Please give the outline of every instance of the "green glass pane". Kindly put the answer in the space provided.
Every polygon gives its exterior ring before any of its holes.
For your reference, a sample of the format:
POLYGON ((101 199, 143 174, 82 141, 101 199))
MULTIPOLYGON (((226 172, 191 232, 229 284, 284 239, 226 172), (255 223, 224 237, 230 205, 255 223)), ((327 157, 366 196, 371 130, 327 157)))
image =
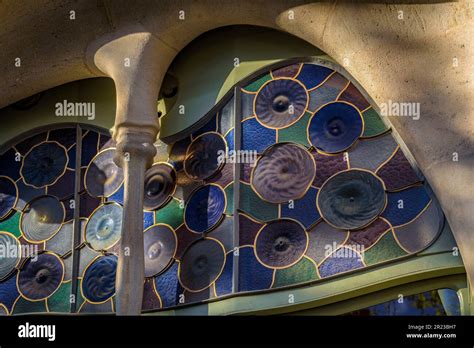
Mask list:
POLYGON ((406 255, 408 254, 402 249, 400 247, 395 240, 391 231, 389 231, 373 246, 371 248, 364 252, 364 260, 367 265, 378 263, 406 255))
POLYGON ((0 223, 0 231, 2 231, 9 232, 13 234, 17 237, 21 237, 21 233, 19 227, 19 223, 21 214, 17 211, 16 213, 6 220, 1 222, 0 223))
POLYGON ((47 299, 48 308, 50 312, 70 312, 70 304, 71 286, 72 282, 68 282, 62 284, 53 295, 47 299))
POLYGON ((304 257, 297 263, 289 268, 281 269, 276 270, 275 276, 275 280, 273 286, 274 288, 289 285, 296 284, 313 280, 319 279, 316 268, 313 262, 304 257))
POLYGON ((373 108, 369 108, 368 110, 362 113, 364 121, 364 130, 363 137, 369 137, 374 136, 382 133, 386 131, 387 129, 385 125, 378 114, 373 108))
POLYGON ((37 301, 29 301, 21 297, 19 297, 19 298, 15 304, 13 310, 13 314, 35 313, 36 312, 46 313, 47 311, 46 304, 45 300, 37 301))
POLYGON ((307 147, 311 146, 310 145, 307 138, 307 130, 308 122, 311 116, 310 112, 306 112, 298 121, 289 127, 279 130, 278 131, 278 142, 293 142, 298 143, 307 147))
POLYGON ((249 92, 257 92, 264 83, 272 79, 270 75, 271 74, 266 74, 245 87, 244 90, 248 91, 249 92))
POLYGON ((155 212, 155 223, 164 223, 169 225, 175 228, 179 227, 184 221, 183 212, 184 214, 184 205, 180 206, 180 202, 176 199, 173 198, 166 206, 162 208, 155 212))
POLYGON ((258 197, 249 185, 242 183, 240 185, 240 209, 249 215, 259 220, 266 221, 276 219, 278 218, 278 205, 265 202, 258 197))
POLYGON ((233 215, 234 204, 232 203, 234 202, 233 193, 234 192, 233 187, 234 187, 233 183, 231 184, 229 184, 225 189, 226 198, 227 202, 227 206, 226 209, 225 214, 229 215, 233 215))

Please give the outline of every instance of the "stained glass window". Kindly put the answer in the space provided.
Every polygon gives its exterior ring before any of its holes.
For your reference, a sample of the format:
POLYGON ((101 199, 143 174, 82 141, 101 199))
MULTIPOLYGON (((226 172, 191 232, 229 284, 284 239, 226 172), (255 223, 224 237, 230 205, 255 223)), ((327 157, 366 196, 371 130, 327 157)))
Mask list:
MULTIPOLYGON (((155 144, 157 152, 153 166, 146 172, 144 207, 145 281, 143 311, 150 311, 209 300, 232 294, 322 281, 351 272, 363 272, 366 267, 414 255, 434 243, 445 221, 436 200, 392 133, 360 91, 342 74, 324 65, 313 63, 297 63, 273 69, 236 88, 205 117, 204 126, 192 129, 170 144, 159 141, 155 144)), ((0 258, 0 307, 5 313, 58 312, 102 313, 114 311, 115 275, 121 233, 123 198, 123 172, 113 162, 114 144, 107 133, 80 127, 56 129, 36 134, 7 149, 0 157, 0 243, 4 246, 25 246, 16 257, 0 258), (70 305, 71 294, 77 301, 70 305), (29 262, 36 256, 40 262, 29 262)))
MULTIPOLYGON (((0 259, 0 302, 5 314, 15 314, 37 312, 77 312, 85 310, 89 305, 83 296, 89 296, 94 286, 82 287, 82 278, 95 271, 94 259, 107 254, 106 248, 111 237, 105 235, 100 241, 85 233, 93 226, 97 225, 100 212, 110 207, 103 204, 104 200, 98 192, 89 193, 85 188, 87 174, 88 170, 99 178, 103 178, 91 169, 96 163, 90 159, 110 143, 110 136, 105 133, 79 127, 65 127, 37 133, 8 148, 0 157, 0 205, 1 209, 0 232, 0 241, 3 253, 0 259), (79 174, 78 188, 76 193, 76 174, 79 174), (104 250, 94 251, 94 248, 103 248, 104 250), (81 158, 77 157, 77 153, 82 153, 81 158), (75 217, 76 206, 79 214, 75 217)), ((117 239, 120 234, 120 223, 109 233, 117 239)), ((115 278, 112 273, 111 283, 113 295, 115 278)), ((121 210, 113 212, 121 218, 121 210)), ((103 233, 110 225, 101 228, 103 233)), ((111 177, 104 166, 107 177, 111 177)))
POLYGON ((241 88, 245 105, 253 105, 253 109, 243 106, 241 110, 247 110, 242 121, 242 144, 249 144, 244 149, 257 151, 259 157, 254 166, 244 165, 241 171, 239 224, 240 247, 267 269, 257 272, 240 268, 239 274, 240 290, 254 289, 262 273, 274 272, 272 284, 261 284, 260 289, 290 285, 334 276, 355 270, 362 271, 367 266, 409 256, 426 248, 437 238, 443 223, 443 217, 434 198, 428 193, 424 181, 406 158, 396 139, 360 91, 347 79, 338 72, 318 64, 303 63, 276 69, 241 88), (278 232, 266 237, 266 232, 269 228, 278 232), (273 263, 261 261, 271 259, 273 263), (242 237, 245 233, 253 236, 242 237))

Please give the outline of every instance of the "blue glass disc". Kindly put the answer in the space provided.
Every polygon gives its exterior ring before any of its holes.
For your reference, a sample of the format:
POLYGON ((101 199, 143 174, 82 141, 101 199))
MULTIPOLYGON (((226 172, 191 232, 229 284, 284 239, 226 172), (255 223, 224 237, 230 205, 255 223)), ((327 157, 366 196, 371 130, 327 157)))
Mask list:
POLYGON ((361 228, 367 225, 376 219, 379 214, 384 210, 387 199, 383 184, 377 177, 370 172, 356 169, 352 169, 337 173, 325 182, 318 193, 317 200, 318 207, 323 219, 334 227, 344 230, 353 230, 361 228))
POLYGON ((184 170, 187 176, 196 181, 208 179, 218 172, 222 167, 223 163, 221 160, 221 155, 226 153, 226 143, 223 136, 217 133, 204 133, 193 140, 186 152, 186 156, 184 162, 184 170))
POLYGON ((29 202, 27 206, 23 210, 20 222, 21 229, 23 233, 24 238, 29 241, 34 243, 47 240, 57 233, 61 227, 64 221, 66 212, 63 204, 54 196, 47 195, 36 198, 29 202))
POLYGON ((347 103, 335 102, 324 106, 314 114, 310 121, 308 131, 308 138, 311 144, 321 151, 328 153, 337 153, 345 150, 351 146, 359 137, 362 133, 363 129, 363 122, 358 110, 347 103))
POLYGON ((216 226, 223 216, 226 206, 225 193, 218 185, 209 185, 202 186, 202 187, 193 192, 193 193, 189 199, 185 208, 185 220, 188 228, 195 232, 202 233, 207 231, 216 226))
POLYGON ((21 173, 26 184, 37 187, 41 187, 49 185, 55 182, 64 172, 68 162, 68 158, 66 153, 66 149, 55 142, 45 142, 33 147, 29 153, 25 157, 21 169, 21 173))
POLYGON ((176 251, 177 243, 177 238, 174 232, 170 226, 163 224, 156 224, 144 232, 144 239, 145 277, 151 277, 161 273, 169 266, 172 261, 176 251))
POLYGON ((103 151, 95 155, 88 166, 85 175, 84 181, 86 190, 91 196, 96 197, 109 196, 115 193, 119 189, 123 182, 124 176, 122 168, 121 168, 114 163, 115 149, 111 148, 103 151))
POLYGON ((99 251, 108 249, 117 243, 121 236, 122 220, 122 207, 117 204, 106 204, 97 209, 90 218, 86 226, 85 235, 86 240, 91 246, 95 250, 99 251))
POLYGON ((180 262, 178 276, 182 287, 191 292, 199 292, 210 287, 212 284, 219 276, 224 269, 226 256, 224 248, 220 243, 213 239, 204 238, 192 243, 186 250, 180 262))
POLYGON ((256 237, 255 244, 255 252, 258 260, 268 268, 286 268, 298 262, 303 256, 306 250, 308 241, 308 237, 302 225, 292 220, 286 219, 279 219, 268 222, 259 232, 256 237))
POLYGON ((114 295, 115 291, 115 283, 117 262, 118 258, 114 255, 108 255, 97 258, 85 271, 82 282, 82 293, 87 300, 93 303, 99 303, 104 302, 114 295))
POLYGON ((19 273, 17 281, 19 290, 28 300, 39 300, 47 298, 55 292, 62 282, 64 275, 64 267, 59 257, 54 254, 48 253, 38 254, 36 259, 32 258, 28 259, 19 273))
POLYGON ((255 115, 259 121, 267 127, 272 128, 284 128, 296 122, 305 112, 307 106, 308 100, 307 92, 303 85, 291 79, 284 79, 279 79, 273 80, 264 85, 257 95, 255 102, 255 115))

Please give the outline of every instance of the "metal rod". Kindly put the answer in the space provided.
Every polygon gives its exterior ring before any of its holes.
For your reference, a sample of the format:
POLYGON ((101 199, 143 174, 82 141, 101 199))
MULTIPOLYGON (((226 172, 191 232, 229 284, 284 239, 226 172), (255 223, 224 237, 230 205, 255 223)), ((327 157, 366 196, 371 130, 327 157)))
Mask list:
POLYGON ((74 193, 73 237, 72 240, 72 253, 70 257, 72 258, 71 294, 70 308, 70 312, 74 313, 77 311, 78 285, 79 262, 80 250, 76 249, 81 243, 81 232, 80 209, 80 199, 81 181, 82 177, 81 174, 82 140, 82 130, 80 126, 76 124, 76 149, 75 153, 76 155, 75 170, 74 193))
MULTIPOLYGON (((233 198, 234 202, 233 207, 233 244, 234 248, 233 259, 233 271, 232 292, 234 293, 239 291, 239 257, 238 253, 239 239, 239 216, 238 211, 240 203, 240 179, 241 171, 240 156, 232 156, 236 159, 234 163, 234 183, 233 198)), ((234 86, 234 111, 234 150, 236 154, 240 154, 241 144, 241 92, 239 86, 234 86)))

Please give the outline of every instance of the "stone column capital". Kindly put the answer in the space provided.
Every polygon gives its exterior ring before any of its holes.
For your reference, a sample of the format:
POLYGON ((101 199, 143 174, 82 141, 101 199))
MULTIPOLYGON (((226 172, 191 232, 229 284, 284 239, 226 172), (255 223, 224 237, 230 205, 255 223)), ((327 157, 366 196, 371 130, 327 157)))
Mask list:
POLYGON ((147 169, 152 165, 154 156, 156 155, 156 149, 154 145, 155 136, 152 132, 148 132, 144 129, 139 129, 121 128, 116 137, 116 152, 114 160, 117 165, 124 168, 124 161, 130 161, 131 157, 139 157, 144 159, 146 167, 147 169))

